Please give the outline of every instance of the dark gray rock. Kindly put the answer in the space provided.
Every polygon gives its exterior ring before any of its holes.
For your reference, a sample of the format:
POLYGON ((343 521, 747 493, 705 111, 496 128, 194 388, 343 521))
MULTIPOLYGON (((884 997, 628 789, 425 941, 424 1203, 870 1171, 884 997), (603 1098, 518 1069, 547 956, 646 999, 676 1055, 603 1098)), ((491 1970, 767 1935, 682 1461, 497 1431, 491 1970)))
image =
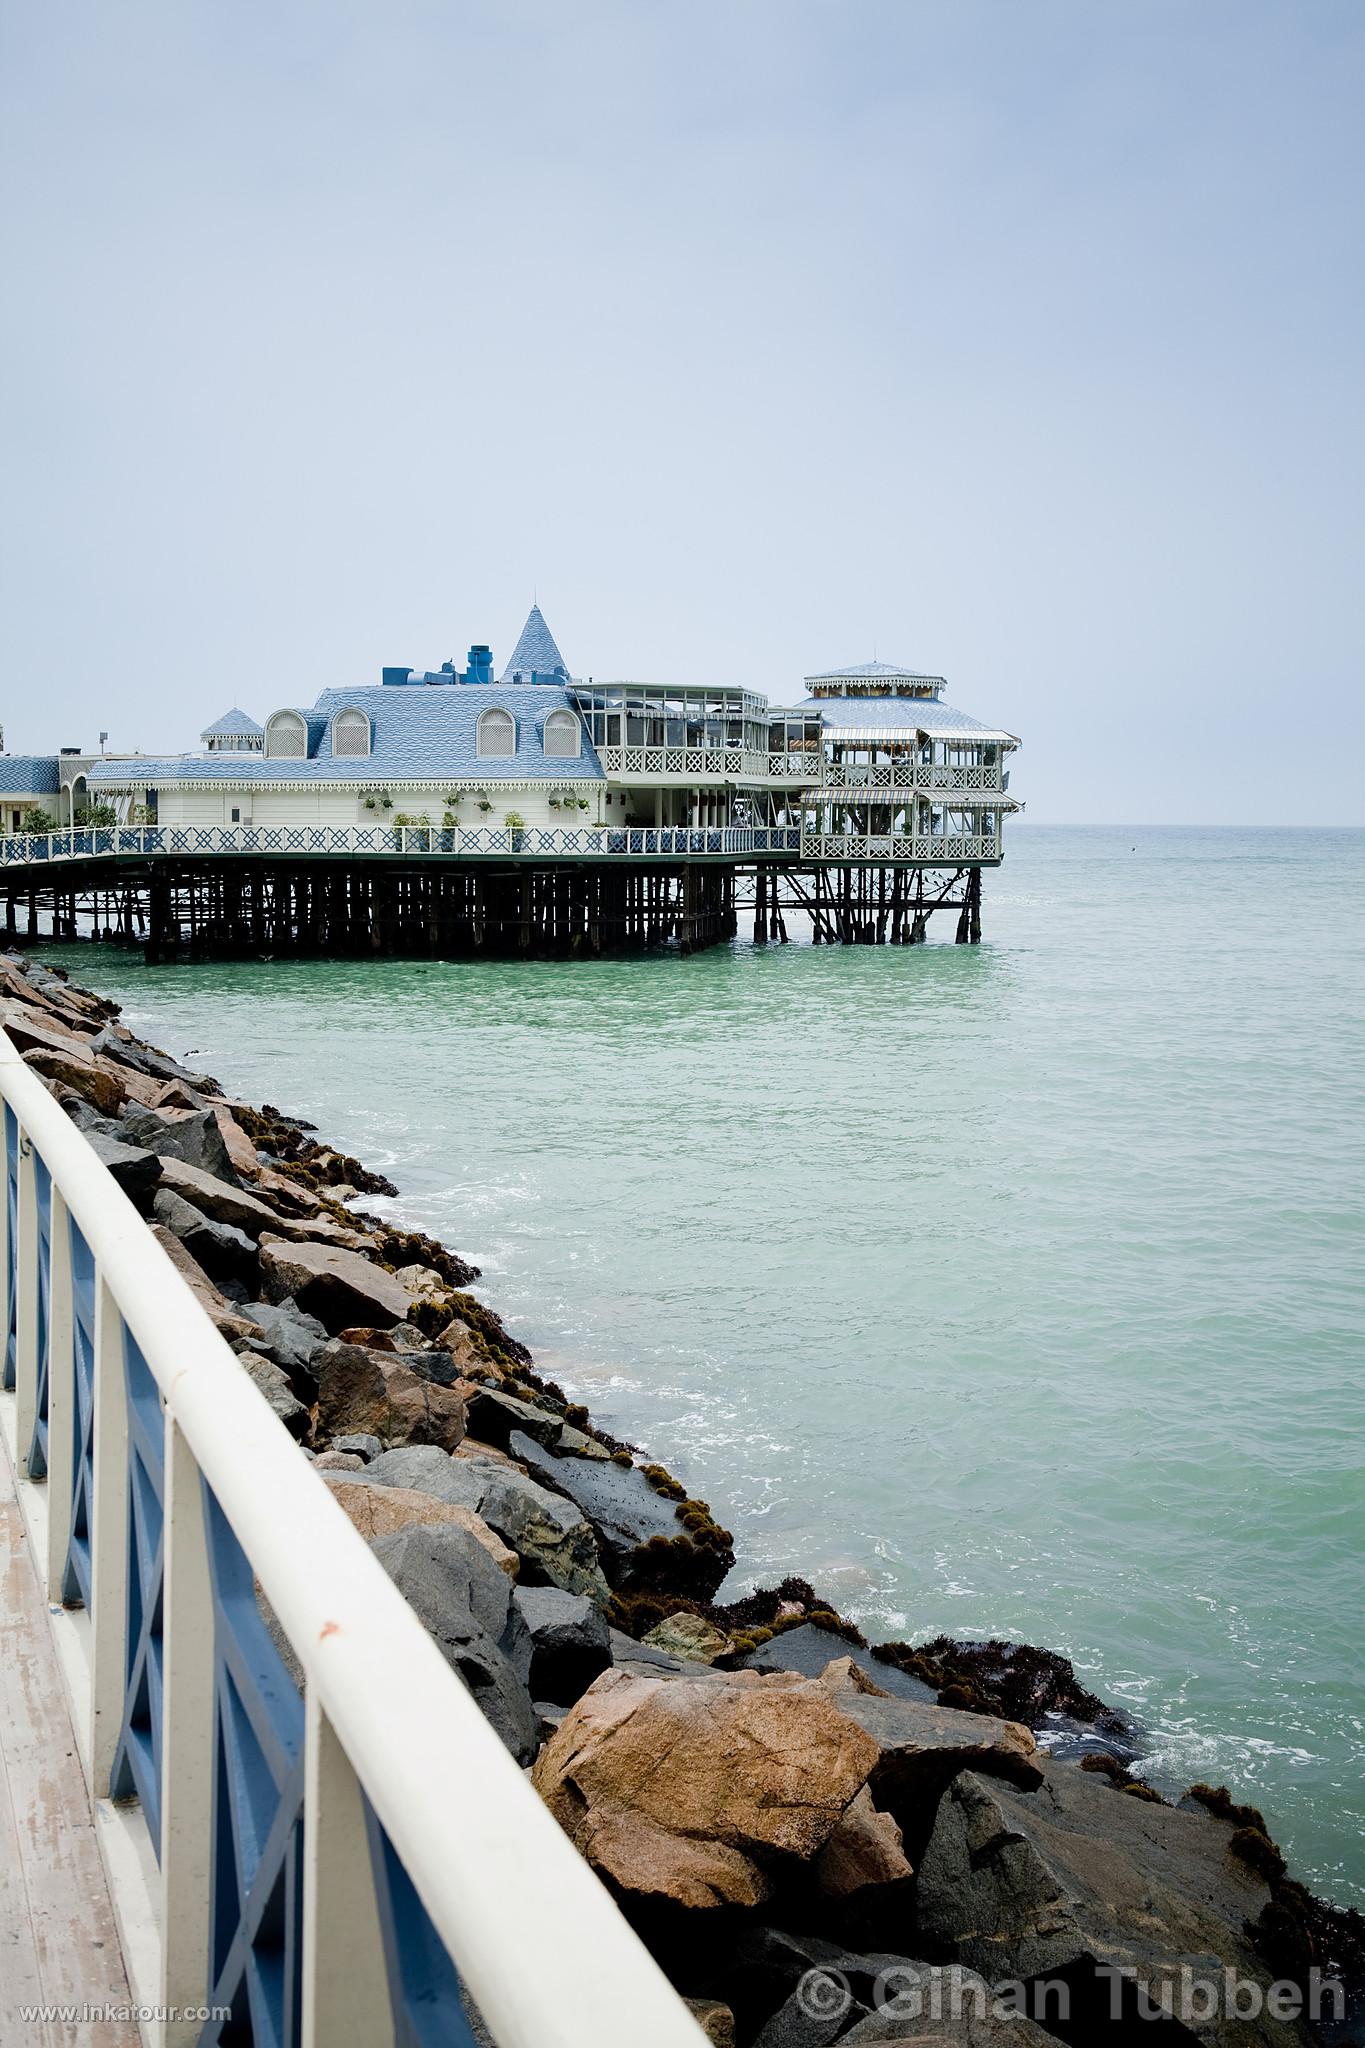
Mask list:
POLYGON ((754 2039, 753 2048, 827 2048, 839 2038, 851 2019, 857 2021, 867 2016, 868 2008, 847 1993, 841 1980, 833 1976, 823 1979, 812 1974, 768 2020, 754 2039))
POLYGON ((506 1447, 526 1464, 540 1482, 570 1499, 596 1528, 604 1546, 608 1577, 616 1584, 625 1579, 633 1553, 657 1534, 673 1540, 683 1533, 673 1502, 656 1492, 640 1471, 605 1461, 558 1457, 520 1431, 506 1447))
POLYGON ((428 1382, 446 1388, 451 1387, 463 1377, 459 1366, 448 1352, 438 1347, 417 1349, 395 1344, 394 1349, 404 1364, 428 1382))
POLYGON ((234 1226, 209 1218, 173 1190, 162 1188, 156 1193, 152 1205, 152 1214, 180 1239, 205 1271, 222 1284, 230 1280, 255 1280, 259 1271, 257 1248, 252 1238, 234 1226))
MULTIPOLYGON (((1048 1762, 1040 1788, 1026 1793, 970 1770, 955 1778, 943 1798, 917 1874, 917 1921, 926 1946, 991 1980, 1066 1978, 1077 2039, 1090 2039, 1086 2027, 1108 2015, 1116 1971, 1125 1973, 1126 2017, 1136 2017, 1139 1986, 1154 2003, 1168 1987, 1179 1997, 1181 1965, 1221 1989, 1224 1968, 1266 1990, 1271 1982, 1244 1934, 1269 1902, 1269 1885, 1242 1860, 1226 1853, 1231 1827, 1210 1815, 1185 1811, 1126 1796, 1099 1774, 1048 1762)), ((1199 2023, 1197 2039, 1209 2044, 1287 2048, 1307 2038, 1294 2023, 1232 2016, 1221 1999, 1218 2014, 1199 2023)))
POLYGON ((123 1190, 135 1203, 144 1208, 160 1178, 160 1164, 156 1155, 149 1150, 131 1145, 107 1134, 103 1127, 106 1120, 95 1118, 93 1124, 87 1125, 73 1118, 83 1130, 93 1152, 123 1190))
POLYGON ((253 1302, 242 1305, 242 1314, 258 1327, 260 1332, 259 1347, 294 1377, 306 1376, 316 1392, 315 1359, 330 1340, 324 1325, 291 1302, 278 1303, 253 1302))
POLYGON ((262 1354, 243 1347, 236 1352, 245 1370, 273 1411, 296 1441, 307 1434, 310 1422, 309 1410, 295 1397, 285 1374, 275 1363, 262 1354))
MULTIPOLYGON (((725 1957, 712 1989, 735 2011, 737 2037, 747 2041, 778 2020, 793 2030, 799 2017, 798 1989, 811 1972, 828 1973, 836 1990, 845 1989, 851 2002, 843 2008, 831 2033, 803 2035, 798 2031, 774 2032, 768 2045, 787 2048, 837 2040, 839 2033, 874 2010, 878 1985, 888 1974, 918 1967, 903 1956, 880 1953, 865 1953, 811 1934, 793 1934, 766 1925, 742 1927, 725 1957)), ((836 1995, 808 1985, 807 2005, 818 2006, 827 1995, 831 2008, 840 2002, 836 1995)))
POLYGON ((463 1459, 455 1460, 435 1445, 408 1445, 389 1450, 382 1450, 374 1459, 366 1478, 375 1483, 404 1487, 431 1493, 436 1498, 449 1500, 458 1505, 473 1506, 474 1481, 460 1479, 464 1464, 480 1461, 463 1459))
POLYGON ((637 1668, 645 1675, 654 1670, 661 1675, 676 1675, 684 1669, 682 1662, 666 1653, 645 1645, 612 1626, 609 1630, 609 1645, 613 1663, 630 1668, 637 1668))
POLYGON ((572 1505, 500 1459, 451 1458, 429 1447, 413 1447, 386 1452, 367 1468, 367 1478, 382 1484, 407 1486, 473 1509, 520 1558, 525 1582, 551 1585, 586 1597, 604 1612, 610 1596, 591 1525, 572 1505))
POLYGON ((532 1654, 529 1684, 534 1699, 572 1706, 592 1680, 612 1662, 606 1618, 586 1596, 571 1594, 557 1587, 518 1586, 512 1595, 532 1638, 532 1654))
MULTIPOLYGON (((840 2037, 841 2048, 872 2048, 872 2044, 883 2044, 883 2048, 900 2048, 900 2044, 925 2043, 937 2048, 1055 2048, 1057 2037, 1020 2012, 1012 2011, 1007 1997, 997 2012, 991 1988, 978 1975, 955 1966, 945 1967, 911 1964, 886 1983, 887 2002, 840 2037)), ((1026 2000, 1030 1994, 1020 1987, 1020 1996, 1026 2000)))
POLYGON ((897 1698, 933 1703, 937 1697, 933 1689, 892 1666, 880 1664, 869 1651, 853 1646, 835 1633, 811 1623, 778 1634, 738 1661, 738 1668, 762 1671, 791 1671, 818 1678, 830 1661, 848 1657, 883 1691, 897 1698))
POLYGON ((127 1111, 121 1119, 121 1130, 125 1140, 163 1156, 176 1158, 232 1186, 238 1184, 239 1177, 233 1166, 213 1111, 208 1109, 175 1119, 165 1117, 154 1110, 137 1107, 127 1111))
POLYGON ((329 1448, 336 1452, 357 1454, 367 1464, 382 1454, 384 1447, 380 1439, 372 1434, 361 1432, 341 1434, 333 1438, 329 1448))
POLYGON ((528 1764, 536 1754, 539 1738, 537 1719, 527 1686, 533 1644, 520 1611, 513 1604, 511 1582, 472 1536, 455 1524, 432 1526, 414 1524, 373 1542, 373 1551, 451 1665, 464 1680, 482 1711, 518 1763, 528 1764))
POLYGON ((93 1132, 100 1132, 107 1135, 119 1129, 117 1120, 102 1116, 93 1104, 72 1090, 59 1088, 57 1097, 63 1110, 76 1127, 88 1136, 93 1132))
POLYGON ((563 1426, 562 1419, 559 1415, 487 1385, 482 1385, 469 1399, 469 1433, 479 1441, 503 1450, 508 1449, 511 1435, 519 1431, 542 1446, 552 1446, 558 1442, 563 1426))

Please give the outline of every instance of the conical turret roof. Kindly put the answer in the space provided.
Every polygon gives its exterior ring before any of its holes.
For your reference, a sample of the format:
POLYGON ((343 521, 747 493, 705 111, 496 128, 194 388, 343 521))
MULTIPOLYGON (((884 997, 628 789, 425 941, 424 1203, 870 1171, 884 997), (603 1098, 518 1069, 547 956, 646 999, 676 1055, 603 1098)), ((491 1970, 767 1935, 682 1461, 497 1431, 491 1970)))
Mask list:
POLYGON ((568 675, 567 666, 538 605, 534 603, 501 679, 505 681, 518 674, 528 679, 534 674, 548 677, 568 675))

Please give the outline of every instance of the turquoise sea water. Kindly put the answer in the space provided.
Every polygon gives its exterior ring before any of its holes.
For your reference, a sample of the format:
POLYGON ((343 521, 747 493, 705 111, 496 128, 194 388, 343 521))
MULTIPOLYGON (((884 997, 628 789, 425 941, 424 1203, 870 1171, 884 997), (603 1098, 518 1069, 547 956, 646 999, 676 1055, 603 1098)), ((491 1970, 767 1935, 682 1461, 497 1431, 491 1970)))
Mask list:
POLYGON ((1365 1901, 1365 1275, 1361 1258, 1365 1203, 1365 833, 1018 828, 987 887, 981 949, 732 948, 702 956, 563 965, 323 964, 160 969, 93 947, 66 964, 125 1003, 130 1023, 248 1096, 297 1111, 401 1183, 398 1211, 479 1261, 486 1298, 604 1422, 670 1462, 738 1534, 741 1580, 799 1570, 876 1635, 1003 1634, 1063 1648, 1096 1688, 1133 1708, 1151 1731, 1156 1781, 1220 1780, 1262 1805, 1302 1876, 1339 1900, 1365 1901))

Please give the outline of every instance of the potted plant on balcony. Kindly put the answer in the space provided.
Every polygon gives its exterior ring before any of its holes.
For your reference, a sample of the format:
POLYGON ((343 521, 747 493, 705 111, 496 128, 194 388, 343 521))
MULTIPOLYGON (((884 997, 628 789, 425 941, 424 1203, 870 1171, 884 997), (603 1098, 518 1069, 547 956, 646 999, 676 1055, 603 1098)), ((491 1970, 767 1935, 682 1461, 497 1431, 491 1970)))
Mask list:
POLYGON ((514 810, 509 810, 504 815, 504 822, 509 832, 512 852, 521 852, 524 841, 525 821, 523 816, 514 810))

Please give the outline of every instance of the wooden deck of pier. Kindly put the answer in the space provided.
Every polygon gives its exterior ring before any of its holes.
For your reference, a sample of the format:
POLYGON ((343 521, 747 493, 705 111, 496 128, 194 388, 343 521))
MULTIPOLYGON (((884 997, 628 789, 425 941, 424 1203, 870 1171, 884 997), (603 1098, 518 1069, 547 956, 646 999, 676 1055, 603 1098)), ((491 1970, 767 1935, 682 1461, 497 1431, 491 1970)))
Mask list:
POLYGON ((141 2032, 131 2020, 25 2019, 24 2007, 128 2008, 131 1996, 60 1673, 5 1446, 0 1440, 0 2044, 21 2048, 138 2048, 141 2032))

